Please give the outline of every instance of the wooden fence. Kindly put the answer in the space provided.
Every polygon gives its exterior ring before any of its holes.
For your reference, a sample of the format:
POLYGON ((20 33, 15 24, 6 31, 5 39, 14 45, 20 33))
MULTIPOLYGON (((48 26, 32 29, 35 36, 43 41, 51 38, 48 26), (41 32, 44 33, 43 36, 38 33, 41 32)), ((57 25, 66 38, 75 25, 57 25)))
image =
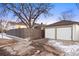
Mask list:
POLYGON ((13 29, 6 32, 8 35, 11 35, 23 38, 31 37, 33 39, 43 38, 44 36, 44 31, 39 29, 13 29))

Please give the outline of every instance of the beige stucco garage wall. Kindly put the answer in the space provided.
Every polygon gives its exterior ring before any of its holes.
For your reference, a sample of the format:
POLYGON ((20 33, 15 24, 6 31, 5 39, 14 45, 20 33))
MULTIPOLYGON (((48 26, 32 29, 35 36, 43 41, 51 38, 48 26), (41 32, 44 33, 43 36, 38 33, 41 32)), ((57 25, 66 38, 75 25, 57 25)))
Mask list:
POLYGON ((78 34, 79 36, 79 25, 75 24, 74 25, 70 25, 62 26, 48 27, 45 28, 45 38, 55 39, 68 40, 78 40, 79 38, 78 34), (64 31, 63 32, 63 30, 64 30, 64 31), (63 35, 62 36, 62 34, 63 34, 63 35))
POLYGON ((75 41, 79 40, 79 25, 78 24, 74 24, 73 27, 73 40, 75 41))
POLYGON ((45 31, 45 38, 55 39, 55 28, 51 27, 53 28, 46 28, 45 31))
POLYGON ((71 31, 72 33, 72 27, 64 27, 66 26, 58 28, 57 29, 57 39, 66 40, 72 40, 71 34, 72 36, 71 31))
POLYGON ((78 24, 74 24, 72 25, 65 26, 61 26, 49 27, 45 28, 45 38, 56 39, 69 40, 77 41, 78 40, 79 42, 79 25, 78 24), (63 31, 64 28, 65 31, 63 31), (67 31, 66 32, 66 30, 67 30, 67 31), (71 31, 70 32, 70 30, 71 30, 71 31), (62 34, 63 34, 63 35, 62 36, 62 34))

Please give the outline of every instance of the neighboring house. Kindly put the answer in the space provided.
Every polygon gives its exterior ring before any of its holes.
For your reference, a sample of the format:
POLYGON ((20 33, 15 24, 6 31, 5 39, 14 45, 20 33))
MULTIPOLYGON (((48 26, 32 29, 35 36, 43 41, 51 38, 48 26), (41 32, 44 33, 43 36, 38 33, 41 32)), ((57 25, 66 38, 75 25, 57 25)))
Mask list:
POLYGON ((44 30, 46 25, 42 23, 40 24, 35 23, 34 29, 35 28, 39 29, 44 30))
MULTIPOLYGON (((7 29, 6 27, 7 30, 16 29, 23 28, 27 28, 28 26, 27 24, 27 26, 22 23, 23 22, 19 22, 15 23, 17 22, 10 22, 12 21, 8 22, 7 29)), ((40 29, 44 27, 44 25, 42 24, 38 24, 36 22, 34 28, 40 29)))
POLYGON ((9 21, 7 26, 7 30, 16 29, 23 28, 27 28, 27 26, 26 26, 21 22, 17 22, 19 23, 15 22, 9 21))
POLYGON ((79 22, 72 21, 66 20, 62 20, 53 24, 51 24, 47 26, 46 25, 45 32, 45 38, 54 39, 60 40, 58 39, 63 40, 75 40, 73 41, 78 40, 79 40, 79 22))
POLYGON ((21 22, 19 22, 15 24, 16 29, 22 28, 26 28, 28 27, 21 22))

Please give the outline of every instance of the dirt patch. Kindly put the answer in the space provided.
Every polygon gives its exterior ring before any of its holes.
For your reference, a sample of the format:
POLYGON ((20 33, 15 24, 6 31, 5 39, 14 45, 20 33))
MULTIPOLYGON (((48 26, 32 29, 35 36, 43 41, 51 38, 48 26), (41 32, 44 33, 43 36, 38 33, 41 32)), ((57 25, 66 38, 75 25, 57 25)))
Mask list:
MULTIPOLYGON (((31 40, 33 41, 29 40, 21 40, 18 42, 15 43, 17 44, 8 45, 3 47, 3 52, 4 50, 8 53, 8 51, 11 55, 22 56, 62 56, 65 54, 63 52, 57 49, 54 48, 56 47, 53 47, 48 44, 48 40, 46 39, 40 39, 36 40, 31 40)), ((3 41, 8 42, 6 40, 3 41)), ((9 41, 8 43, 10 43, 9 41)), ((27 39, 28 39, 28 38, 27 37, 27 39)), ((1 53, 2 53, 2 52, 1 51, 1 53)), ((3 53, 3 54, 4 54, 5 53, 3 53)), ((8 55, 9 54, 7 54, 7 55, 8 55)))
POLYGON ((9 53, 9 52, 2 48, 0 48, 0 56, 13 56, 13 55, 9 53))
POLYGON ((2 45, 13 44, 17 42, 14 40, 2 39, 0 39, 0 46, 2 45))
POLYGON ((33 44, 30 44, 36 48, 34 49, 37 49, 38 54, 36 55, 40 55, 43 54, 43 56, 45 55, 49 55, 48 54, 53 56, 53 55, 57 56, 61 56, 62 55, 63 57, 64 53, 61 51, 54 48, 56 47, 53 47, 48 44, 48 40, 46 39, 39 39, 41 40, 37 40, 31 43, 33 44))

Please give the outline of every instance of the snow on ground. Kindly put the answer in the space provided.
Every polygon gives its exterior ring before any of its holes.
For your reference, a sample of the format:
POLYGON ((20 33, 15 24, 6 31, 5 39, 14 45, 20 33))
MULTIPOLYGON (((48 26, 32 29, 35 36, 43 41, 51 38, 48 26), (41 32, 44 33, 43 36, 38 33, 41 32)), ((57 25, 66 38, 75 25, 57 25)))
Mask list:
POLYGON ((79 56, 79 44, 77 43, 78 44, 68 45, 64 45, 62 41, 50 40, 49 39, 48 43, 53 46, 57 48, 57 49, 61 49, 60 50, 65 52, 65 56, 79 56))
POLYGON ((0 33, 0 38, 7 39, 13 39, 18 40, 18 39, 20 40, 23 39, 15 36, 9 35, 5 33, 0 33))
POLYGON ((0 33, 0 38, 7 39, 13 39, 9 37, 6 37, 8 36, 4 33, 0 33))

